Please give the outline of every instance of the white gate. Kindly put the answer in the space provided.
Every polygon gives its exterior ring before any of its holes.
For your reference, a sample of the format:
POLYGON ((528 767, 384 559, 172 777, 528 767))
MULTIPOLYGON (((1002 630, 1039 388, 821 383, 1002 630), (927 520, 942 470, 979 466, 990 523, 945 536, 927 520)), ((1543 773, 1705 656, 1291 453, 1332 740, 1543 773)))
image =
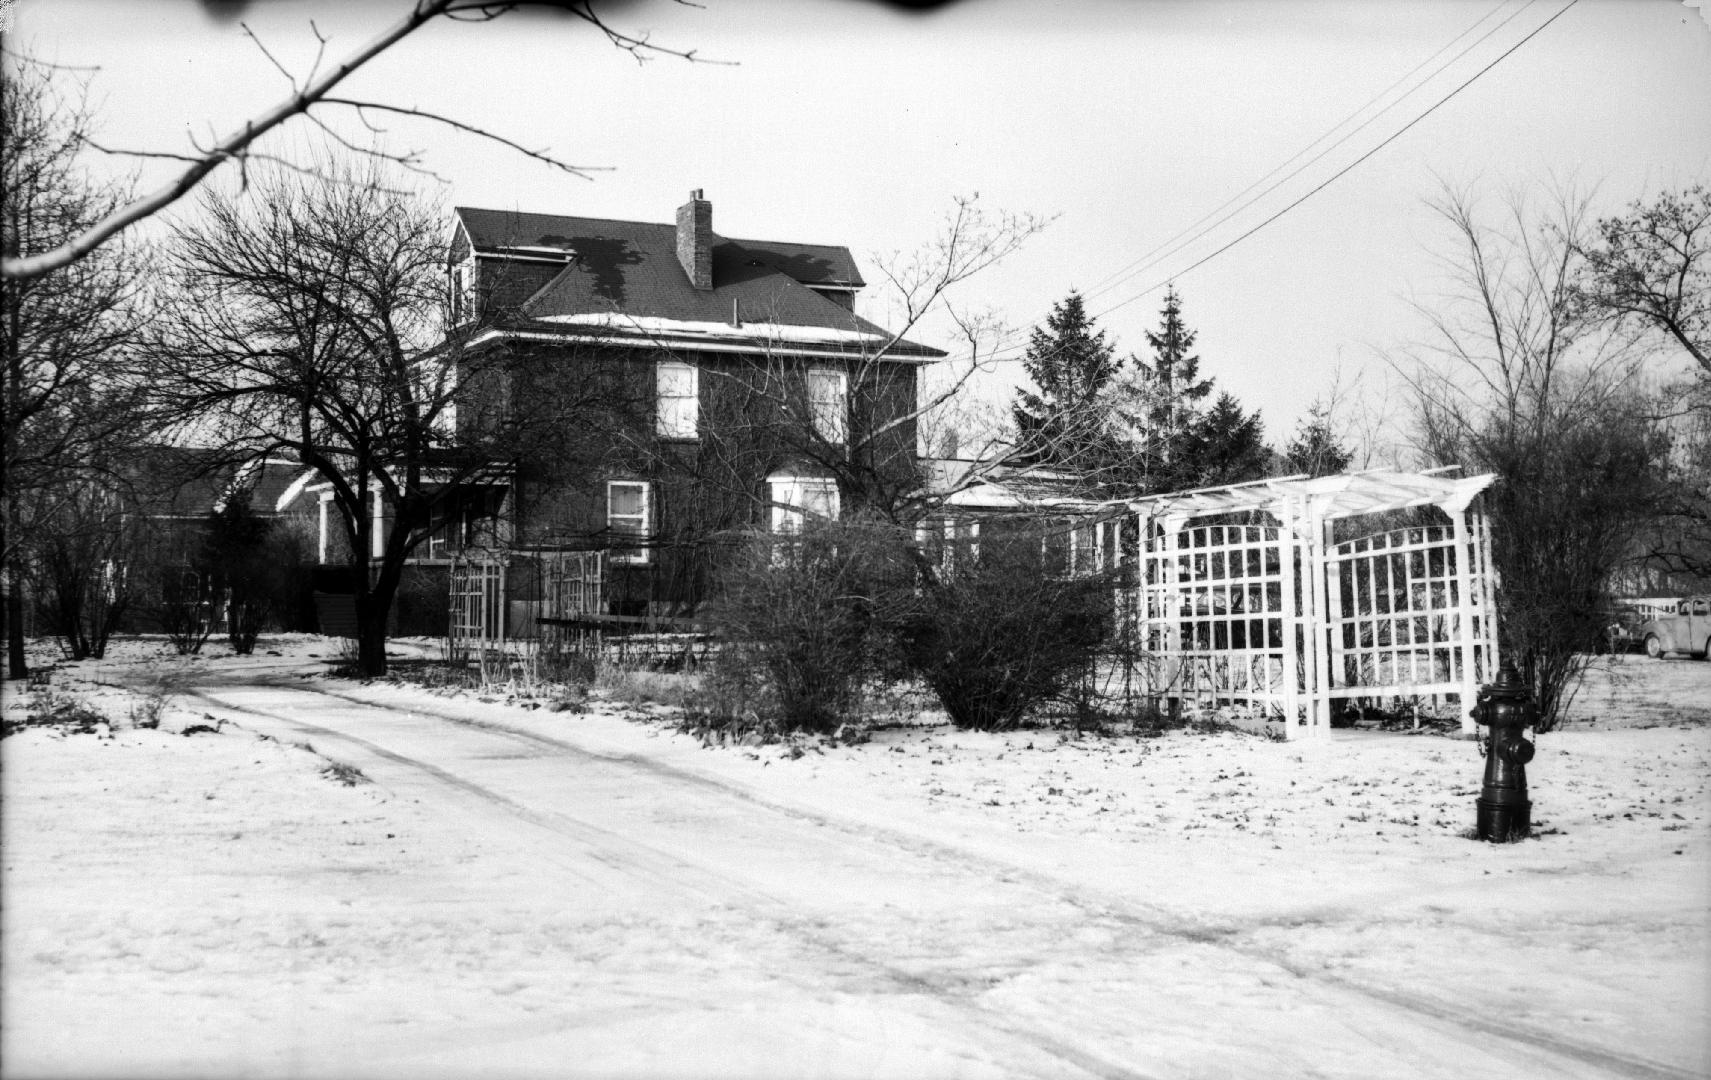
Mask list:
POLYGON ((585 652, 598 651, 599 632, 593 619, 578 622, 584 617, 604 615, 606 610, 605 593, 608 551, 603 550, 588 551, 543 551, 537 553, 540 594, 539 623, 543 649, 556 656, 568 651, 585 652))
POLYGON ((485 665, 490 656, 502 656, 505 648, 505 564, 497 559, 478 557, 456 559, 451 567, 449 590, 449 659, 455 663, 475 662, 485 665))

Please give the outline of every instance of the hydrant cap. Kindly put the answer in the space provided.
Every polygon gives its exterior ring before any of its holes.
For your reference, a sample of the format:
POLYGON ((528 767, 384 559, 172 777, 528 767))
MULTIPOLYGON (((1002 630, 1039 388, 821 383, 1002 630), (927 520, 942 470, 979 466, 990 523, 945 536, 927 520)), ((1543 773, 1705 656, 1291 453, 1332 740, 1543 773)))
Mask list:
POLYGON ((1496 681, 1493 685, 1493 689, 1498 693, 1507 696, 1515 695, 1525 690, 1524 685, 1513 660, 1503 660, 1496 681))

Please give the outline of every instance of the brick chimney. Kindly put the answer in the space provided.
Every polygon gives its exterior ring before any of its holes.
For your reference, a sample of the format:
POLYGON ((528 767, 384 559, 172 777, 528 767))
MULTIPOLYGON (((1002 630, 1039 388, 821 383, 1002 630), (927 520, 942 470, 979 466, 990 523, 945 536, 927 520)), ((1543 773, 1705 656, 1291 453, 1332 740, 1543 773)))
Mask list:
POLYGON ((705 200, 701 188, 691 191, 690 200, 677 210, 676 224, 677 232, 677 255, 694 288, 703 291, 712 289, 712 255, 711 203, 705 200))

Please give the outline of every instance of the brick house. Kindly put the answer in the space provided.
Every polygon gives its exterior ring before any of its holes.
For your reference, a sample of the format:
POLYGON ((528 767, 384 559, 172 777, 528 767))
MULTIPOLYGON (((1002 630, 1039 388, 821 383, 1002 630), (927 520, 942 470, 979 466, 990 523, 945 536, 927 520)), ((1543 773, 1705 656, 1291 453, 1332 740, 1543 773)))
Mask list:
POLYGON ((810 516, 838 517, 862 502, 889 499, 921 485, 915 424, 918 368, 946 354, 896 337, 853 311, 864 282, 847 247, 732 239, 713 232, 712 205, 696 190, 669 224, 458 208, 447 263, 455 319, 469 329, 459 357, 459 439, 474 445, 520 411, 553 400, 560 411, 516 454, 508 484, 468 492, 466 517, 493 516, 486 534, 511 550, 608 550, 607 594, 613 614, 668 614, 691 610, 703 598, 719 544, 748 529, 790 530, 810 516))

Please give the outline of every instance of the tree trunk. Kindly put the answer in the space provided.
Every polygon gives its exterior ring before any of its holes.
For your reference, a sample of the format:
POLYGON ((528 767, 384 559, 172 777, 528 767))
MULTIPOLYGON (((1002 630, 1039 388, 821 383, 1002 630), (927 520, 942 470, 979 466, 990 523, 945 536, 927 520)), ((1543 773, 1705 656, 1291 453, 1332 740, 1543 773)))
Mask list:
POLYGON ((8 665, 8 679, 26 679, 29 673, 25 650, 22 583, 21 575, 9 569, 5 576, 5 613, 8 665))
POLYGON ((377 678, 387 674, 386 646, 386 617, 383 611, 377 617, 359 618, 358 633, 358 674, 364 678, 377 678))
POLYGON ((358 657, 358 674, 364 678, 382 677, 387 673, 386 646, 388 622, 401 575, 399 567, 384 566, 371 584, 367 583, 368 563, 359 563, 358 594, 356 598, 358 657))

